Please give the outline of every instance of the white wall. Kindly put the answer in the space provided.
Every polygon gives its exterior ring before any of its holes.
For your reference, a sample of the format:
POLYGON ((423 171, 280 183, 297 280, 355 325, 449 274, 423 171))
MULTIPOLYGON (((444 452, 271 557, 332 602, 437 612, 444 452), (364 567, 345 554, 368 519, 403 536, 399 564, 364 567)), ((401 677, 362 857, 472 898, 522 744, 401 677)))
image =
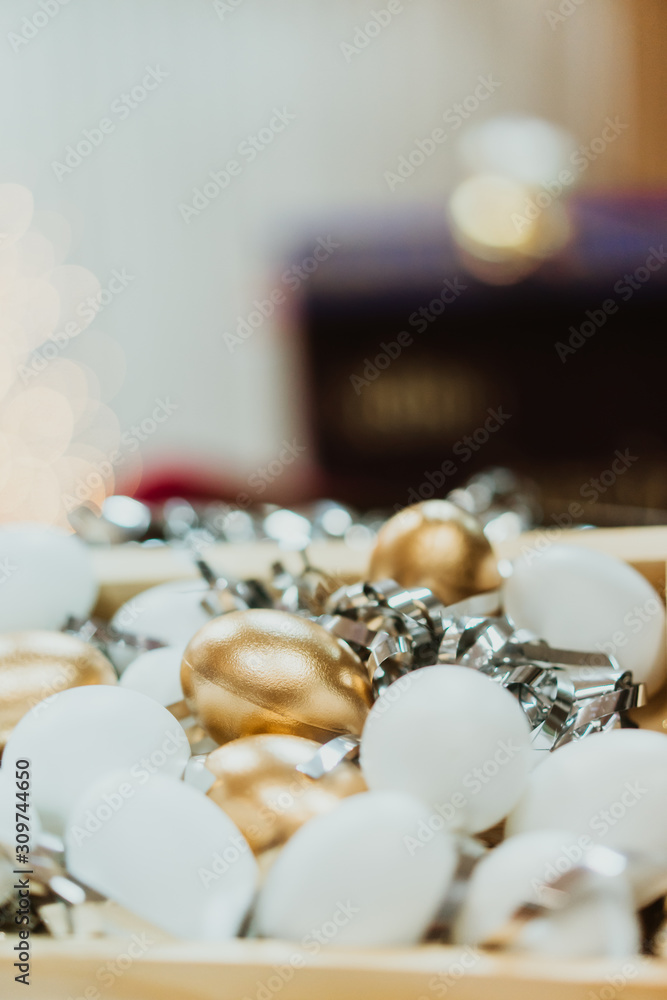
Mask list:
MULTIPOLYGON (((430 201, 438 212, 455 172, 454 144, 445 145, 404 185, 391 193, 383 176, 401 154, 440 123, 443 111, 473 91, 479 76, 494 76, 502 85, 477 113, 479 118, 507 110, 544 113, 590 139, 606 115, 622 112, 625 72, 622 29, 603 0, 586 0, 563 24, 548 25, 544 0, 411 0, 364 50, 346 60, 341 48, 386 0, 242 0, 238 5, 188 0, 71 0, 25 45, 8 36, 41 9, 37 0, 4 0, 0 8, 0 136, 0 180, 26 185, 34 194, 36 211, 54 210, 65 216, 74 230, 67 261, 91 269, 104 287, 113 269, 126 269, 135 279, 67 349, 67 355, 96 369, 118 423, 106 411, 81 432, 81 441, 108 453, 123 431, 150 414, 157 398, 169 396, 180 408, 141 445, 145 468, 155 467, 168 456, 209 464, 241 478, 272 456, 299 423, 293 397, 294 357, 270 320, 231 354, 222 337, 275 281, 278 256, 302 231, 325 235, 342 213, 393 212, 430 201), (233 155, 243 164, 242 174, 188 225, 177 208, 233 155), (105 115, 114 121, 114 131, 71 173, 57 179, 51 164, 105 115), (273 107, 285 107, 297 118, 250 164, 234 152, 245 136, 269 124, 273 107), (140 81, 148 66, 158 66, 169 75, 125 120, 109 110, 117 97, 140 81)), ((56 223, 43 214, 41 230, 56 223)))

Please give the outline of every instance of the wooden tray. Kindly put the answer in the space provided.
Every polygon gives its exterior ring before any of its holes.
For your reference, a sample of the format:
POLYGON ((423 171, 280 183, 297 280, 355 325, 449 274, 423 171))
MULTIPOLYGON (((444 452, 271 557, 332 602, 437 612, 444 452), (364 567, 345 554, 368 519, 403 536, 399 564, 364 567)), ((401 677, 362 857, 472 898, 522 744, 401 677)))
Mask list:
MULTIPOLYGON (((435 945, 399 950, 361 950, 326 948, 315 956, 288 942, 238 940, 217 945, 177 942, 150 944, 137 959, 128 954, 129 938, 69 940, 63 942, 33 934, 30 988, 14 983, 12 940, 0 941, 0 997, 27 997, 31 1000, 269 1000, 436 1000, 446 996, 461 1000, 653 1000, 667 997, 667 961, 647 958, 567 962, 488 953, 465 954, 465 949, 435 945), (301 967, 294 969, 290 962, 299 956, 301 967)), ((196 577, 191 560, 185 553, 128 546, 94 552, 101 592, 97 612, 109 616, 123 602, 148 586, 174 579, 196 577)), ((608 551, 633 564, 664 595, 667 570, 667 527, 534 532, 499 548, 499 556, 509 558, 526 545, 545 545, 557 540, 608 551)), ((213 546, 205 555, 218 570, 240 576, 263 576, 280 553, 273 545, 213 546)), ((345 580, 360 578, 366 569, 368 553, 337 544, 313 546, 312 563, 345 580)), ((641 726, 667 731, 667 689, 635 714, 641 726)))

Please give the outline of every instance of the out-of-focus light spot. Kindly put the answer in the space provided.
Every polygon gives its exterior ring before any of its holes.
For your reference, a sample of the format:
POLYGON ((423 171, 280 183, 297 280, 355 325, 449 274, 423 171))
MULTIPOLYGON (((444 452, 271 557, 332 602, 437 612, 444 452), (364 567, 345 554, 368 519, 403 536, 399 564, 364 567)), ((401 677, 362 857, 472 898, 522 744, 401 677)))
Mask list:
POLYGON ((345 533, 352 523, 352 518, 349 512, 341 507, 331 507, 322 514, 321 519, 322 528, 330 535, 343 537, 345 533))
POLYGON ((122 386, 126 375, 127 367, 126 357, 121 345, 109 335, 99 330, 95 327, 86 332, 85 336, 74 340, 68 348, 71 357, 84 365, 94 369, 99 386, 99 399, 106 404, 115 396, 122 386))
POLYGON ((22 457, 17 455, 12 463, 10 474, 0 496, 0 522, 19 521, 40 521, 53 524, 62 523, 63 519, 59 481, 50 464, 23 453, 22 457))
MULTIPOLYGON (((56 259, 53 245, 42 233, 29 230, 10 248, 15 267, 28 277, 43 277, 56 266, 56 259)), ((0 266, 3 262, 3 257, 0 249, 0 266)))
POLYGON ((122 466, 125 490, 139 484, 142 463, 135 453, 142 441, 122 434, 117 417, 104 403, 118 391, 126 374, 125 357, 119 345, 107 336, 93 331, 80 359, 75 351, 79 334, 91 324, 104 304, 100 282, 86 267, 64 264, 72 239, 70 222, 56 212, 33 212, 32 194, 20 185, 0 183, 0 521, 37 520, 72 529, 67 514, 83 503, 98 511, 115 488, 116 466, 122 466))
POLYGON ((74 422, 71 408, 66 398, 60 393, 48 388, 34 387, 22 391, 4 405, 0 414, 0 425, 7 432, 16 436, 25 446, 35 459, 46 462, 54 461, 64 453, 72 438, 74 422))
POLYGON ((0 341, 0 402, 7 395, 16 377, 16 370, 14 357, 9 347, 9 343, 0 341))
POLYGON ((35 379, 35 383, 41 387, 53 389, 63 395, 67 400, 70 406, 75 424, 86 410, 91 398, 95 398, 95 383, 94 374, 67 358, 58 358, 49 364, 35 379))
POLYGON ((72 227, 69 221, 60 213, 50 210, 38 210, 33 214, 32 229, 40 233, 48 240, 52 247, 54 255, 54 265, 59 265, 65 261, 69 253, 72 242, 72 227))
POLYGON ((1 183, 0 188, 0 249, 13 243, 20 238, 28 229, 32 220, 34 209, 33 197, 30 191, 22 185, 10 183, 1 183))
MULTIPOLYGON (((76 429, 77 442, 99 449, 106 454, 120 453, 122 449, 121 440, 121 428, 116 414, 107 406, 89 398, 84 411, 78 421, 76 429)), ((128 444, 130 448, 138 449, 140 443, 138 439, 134 438, 128 444)))
POLYGON ((515 511, 506 511, 488 521, 484 527, 484 532, 489 541, 494 545, 518 538, 524 527, 522 518, 515 511))
POLYGON ((567 168, 570 155, 576 144, 573 136, 563 129, 541 118, 519 115, 497 116, 469 129, 460 136, 458 150, 462 160, 472 174, 482 173, 506 176, 526 185, 535 186, 557 182, 559 172, 567 168))
POLYGON ((112 468, 108 458, 101 453, 97 454, 91 448, 92 456, 88 458, 69 453, 52 466, 58 478, 63 507, 66 515, 79 506, 85 505, 99 512, 107 495, 114 487, 114 478, 112 468))
POLYGON ((449 206, 452 218, 462 237, 474 246, 491 250, 507 250, 518 249, 531 241, 535 223, 530 223, 525 227, 517 227, 512 217, 520 214, 531 191, 523 185, 506 177, 490 175, 478 175, 462 182, 454 191, 450 199, 449 206))
POLYGON ((129 497, 116 495, 107 497, 103 504, 102 512, 105 517, 119 527, 135 532, 139 535, 143 534, 148 528, 150 524, 150 512, 145 505, 129 497))
POLYGON ((75 337, 93 321, 99 309, 99 299, 101 288, 99 280, 86 268, 76 265, 60 265, 49 273, 49 280, 58 293, 60 300, 60 314, 58 318, 58 328, 70 337, 75 337), (66 329, 68 324, 72 324, 71 333, 66 329))
POLYGON ((267 536, 278 542, 281 547, 290 550, 299 550, 304 548, 309 544, 311 527, 308 519, 292 511, 285 509, 280 509, 271 513, 265 518, 263 526, 267 536))
POLYGON ((11 340, 17 351, 24 352, 32 350, 45 340, 55 329, 59 312, 59 300, 55 290, 45 279, 28 277, 17 271, 0 267, 0 336, 11 340))

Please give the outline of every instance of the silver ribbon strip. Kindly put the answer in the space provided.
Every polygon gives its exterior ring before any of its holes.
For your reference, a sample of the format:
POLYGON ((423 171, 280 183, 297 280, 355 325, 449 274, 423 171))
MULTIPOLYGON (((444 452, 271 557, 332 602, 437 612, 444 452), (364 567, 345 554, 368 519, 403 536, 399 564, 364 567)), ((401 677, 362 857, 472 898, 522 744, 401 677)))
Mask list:
POLYGON ((622 714, 645 703, 644 685, 633 683, 631 673, 621 670, 614 658, 602 653, 554 648, 526 630, 518 630, 506 616, 489 616, 488 610, 497 608, 498 594, 479 595, 451 607, 444 607, 427 588, 404 588, 392 580, 358 583, 334 592, 327 604, 327 614, 317 620, 334 634, 349 643, 368 664, 376 696, 403 674, 434 663, 467 666, 478 670, 504 686, 517 698, 533 730, 533 747, 549 752, 564 744, 618 726, 622 714))
POLYGON ((507 617, 483 618, 470 616, 453 619, 445 628, 438 655, 438 662, 473 667, 498 681, 516 696, 533 728, 533 745, 537 749, 550 751, 571 741, 615 727, 624 713, 645 703, 645 686, 633 683, 630 672, 621 670, 614 658, 602 653, 557 649, 515 628, 507 617))
POLYGON ((302 764, 297 765, 296 770, 314 779, 320 779, 326 774, 334 770, 343 760, 357 758, 361 741, 355 737, 346 735, 337 737, 323 745, 315 754, 312 759, 302 764))

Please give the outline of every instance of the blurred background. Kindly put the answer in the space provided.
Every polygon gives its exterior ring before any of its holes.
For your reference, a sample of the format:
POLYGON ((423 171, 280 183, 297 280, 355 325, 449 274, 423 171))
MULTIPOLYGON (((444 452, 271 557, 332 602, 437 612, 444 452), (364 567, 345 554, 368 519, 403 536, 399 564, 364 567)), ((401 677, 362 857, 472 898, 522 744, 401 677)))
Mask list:
POLYGON ((483 467, 507 465, 538 483, 545 512, 558 517, 577 499, 575 522, 625 523, 640 506, 657 522, 667 507, 664 416, 667 183, 665 136, 667 9, 660 0, 379 0, 375 3, 305 0, 7 0, 1 6, 0 203, 0 521, 36 519, 65 526, 79 505, 98 511, 106 495, 216 497, 244 507, 255 502, 299 503, 325 494, 364 508, 400 505, 450 491, 483 467))

